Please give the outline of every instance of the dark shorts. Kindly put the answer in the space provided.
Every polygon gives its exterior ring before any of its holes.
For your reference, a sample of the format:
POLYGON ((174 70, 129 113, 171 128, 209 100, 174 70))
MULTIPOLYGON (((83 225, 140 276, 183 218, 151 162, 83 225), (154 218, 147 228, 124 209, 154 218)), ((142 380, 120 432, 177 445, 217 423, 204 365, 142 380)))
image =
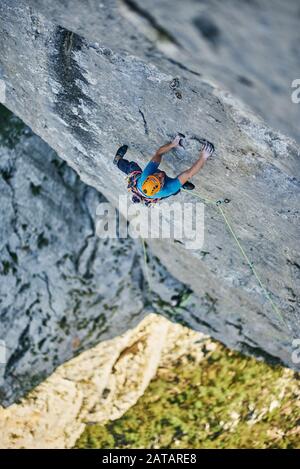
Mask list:
POLYGON ((117 165, 120 170, 127 175, 135 171, 142 171, 142 170, 139 165, 135 162, 133 161, 129 162, 129 161, 123 158, 121 158, 118 163, 117 165))

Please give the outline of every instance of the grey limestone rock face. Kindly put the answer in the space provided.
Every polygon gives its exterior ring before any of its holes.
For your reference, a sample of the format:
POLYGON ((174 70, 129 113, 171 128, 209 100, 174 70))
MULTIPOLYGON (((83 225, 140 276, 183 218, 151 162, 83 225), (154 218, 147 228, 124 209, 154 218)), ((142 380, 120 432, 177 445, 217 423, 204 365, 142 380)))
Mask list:
MULTIPOLYGON (((182 69, 186 67, 205 77, 211 77, 223 88, 228 88, 231 93, 239 97, 267 121, 269 125, 300 141, 299 127, 300 109, 291 99, 293 81, 300 78, 299 73, 300 63, 299 42, 300 9, 298 0, 290 0, 283 2, 279 0, 254 0, 242 2, 235 0, 224 2, 213 0, 198 1, 194 0, 176 1, 162 0, 121 0, 117 2, 100 2, 96 0, 89 0, 83 8, 81 0, 58 2, 49 2, 45 0, 29 0, 27 3, 64 28, 115 50, 128 50, 140 56, 144 54, 147 47, 143 40, 143 35, 171 61, 176 62, 182 69)), ((153 46, 146 56, 153 55, 153 46)))
POLYGON ((155 268, 151 277, 154 293, 149 291, 141 242, 130 238, 122 239, 102 239, 97 236, 97 207, 106 201, 100 193, 83 183, 75 172, 44 142, 17 118, 0 106, 0 183, 1 199, 0 214, 1 218, 0 237, 0 338, 6 349, 6 361, 0 364, 0 404, 9 405, 53 372, 57 366, 98 343, 117 336, 136 326, 150 311, 163 312, 165 316, 183 324, 190 323, 189 315, 193 312, 195 316, 201 302, 186 286, 177 281, 149 254, 149 261, 155 268), (189 304, 188 315, 185 306, 189 304))
POLYGON ((10 404, 48 376, 57 366, 101 341, 117 336, 136 326, 149 311, 159 311, 181 323, 190 322, 182 303, 188 301, 195 314, 200 302, 189 289, 171 277, 164 268, 155 262, 155 272, 151 275, 156 294, 150 295, 145 278, 145 267, 141 243, 132 239, 102 239, 97 236, 97 205, 107 202, 101 194, 81 181, 78 176, 53 150, 18 119, 1 106, 0 121, 0 189, 1 193, 0 264, 0 338, 6 345, 6 361, 0 364, 0 397, 2 405, 10 404))
POLYGON ((95 190, 83 184, 75 173, 38 137, 25 126, 17 141, 11 148, 2 143, 0 150, 1 223, 0 250, 0 285, 1 311, 0 336, 6 345, 6 364, 0 365, 1 375, 0 383, 1 399, 4 403, 10 402, 47 376, 58 365, 104 338, 122 333, 135 323, 135 316, 142 315, 143 307, 142 292, 132 273, 132 266, 136 261, 139 252, 131 241, 101 240, 95 234, 94 213, 98 204, 105 199, 95 190))
MULTIPOLYGON (((275 65, 268 65, 276 83, 264 103, 260 89, 269 87, 263 75, 256 69, 249 80, 257 80, 260 86, 241 91, 245 86, 240 78, 235 96, 222 88, 233 82, 234 57, 230 57, 232 67, 222 67, 224 82, 212 50, 219 50, 223 64, 232 47, 233 33, 228 32, 227 41, 219 41, 221 6, 210 26, 202 21, 198 2, 188 2, 185 13, 170 7, 171 2, 145 2, 88 1, 83 10, 78 2, 3 0, 0 7, 1 78, 5 84, 4 104, 25 122, 75 170, 82 181, 96 189, 115 206, 126 189, 123 177, 112 164, 112 158, 119 144, 129 144, 129 156, 143 167, 157 147, 169 140, 180 130, 187 135, 187 149, 173 152, 164 158, 163 168, 173 177, 195 161, 199 148, 198 138, 205 137, 214 142, 217 152, 193 181, 201 194, 214 200, 226 197, 231 201, 224 209, 288 327, 277 317, 249 269, 241 257, 219 213, 213 205, 205 208, 205 243, 202 250, 192 251, 172 240, 148 240, 151 251, 170 272, 158 283, 168 297, 168 282, 193 292, 180 314, 171 310, 167 301, 151 298, 151 308, 160 306, 161 312, 192 327, 209 333, 231 347, 276 360, 296 368, 291 356, 293 337, 299 337, 300 327, 299 302, 299 148, 295 141, 274 130, 236 97, 240 96, 264 117, 282 79, 275 65), (204 48, 203 68, 199 55, 202 43, 204 48), (195 29, 189 28, 193 10, 195 29), (203 42, 197 42, 200 28, 203 42), (218 85, 209 77, 218 78, 218 85)), ((275 113, 270 124, 296 137, 298 126, 289 125, 288 119, 281 118, 275 113)), ((284 26, 292 18, 296 3, 291 1, 281 15, 284 26)), ((42 269, 35 281, 47 292, 47 285, 42 269)), ((196 201, 190 194, 180 193, 178 201, 196 201)), ((131 255, 124 255, 124 272, 129 272, 131 255)), ((121 324, 120 316, 111 318, 112 324, 121 324)), ((292 68, 299 57, 295 54, 290 60, 292 68)), ((3 182, 3 189, 8 193, 12 189, 3 182)), ((292 112, 298 117, 299 109, 294 105, 292 112)), ((154 257, 150 269, 158 268, 154 257)), ((239 77, 245 71, 240 62, 239 77)), ((90 222, 82 221, 85 230, 90 222)), ((129 327, 131 312, 127 309, 129 327)), ((282 95, 278 103, 285 101, 282 95)))

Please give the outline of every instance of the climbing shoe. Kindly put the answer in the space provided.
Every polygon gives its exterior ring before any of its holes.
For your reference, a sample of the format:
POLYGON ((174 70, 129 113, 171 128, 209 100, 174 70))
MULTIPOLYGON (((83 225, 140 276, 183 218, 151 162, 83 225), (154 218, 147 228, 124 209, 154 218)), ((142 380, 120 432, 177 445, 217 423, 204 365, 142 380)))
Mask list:
POLYGON ((213 144, 205 139, 201 139, 198 141, 202 144, 202 148, 201 151, 207 151, 211 156, 214 153, 215 149, 213 144))
POLYGON ((128 149, 128 147, 127 145, 123 145, 118 149, 113 161, 114 164, 117 165, 120 159, 124 157, 128 149))
POLYGON ((186 190, 193 190, 195 188, 194 184, 188 181, 187 182, 183 184, 182 188, 186 190))

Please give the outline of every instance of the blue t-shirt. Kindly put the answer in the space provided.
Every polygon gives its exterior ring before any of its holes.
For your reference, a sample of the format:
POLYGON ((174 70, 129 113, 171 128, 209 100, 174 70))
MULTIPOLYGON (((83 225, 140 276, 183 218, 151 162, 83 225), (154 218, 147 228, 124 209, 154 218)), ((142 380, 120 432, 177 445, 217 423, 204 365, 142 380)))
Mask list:
POLYGON ((137 186, 140 192, 147 197, 152 198, 162 198, 167 197, 176 193, 180 190, 182 186, 178 178, 171 178, 165 175, 165 179, 164 184, 161 190, 152 196, 149 196, 143 193, 142 186, 147 177, 157 172, 159 165, 160 164, 156 162, 150 161, 145 168, 137 181, 137 186))

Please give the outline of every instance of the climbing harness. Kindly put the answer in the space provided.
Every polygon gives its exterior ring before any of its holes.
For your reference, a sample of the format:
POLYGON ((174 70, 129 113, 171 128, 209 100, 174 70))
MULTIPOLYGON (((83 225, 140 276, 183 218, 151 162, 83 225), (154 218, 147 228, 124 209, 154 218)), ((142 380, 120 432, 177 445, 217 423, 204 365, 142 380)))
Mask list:
MULTIPOLYGON (((237 236, 223 209, 221 205, 230 203, 230 199, 226 198, 224 199, 220 199, 215 201, 204 197, 200 194, 194 191, 192 193, 185 189, 180 189, 187 192, 191 195, 197 197, 207 204, 213 205, 217 208, 223 219, 240 252, 242 256, 246 261, 256 279, 266 298, 269 302, 273 310, 276 314, 280 321, 284 326, 290 336, 291 332, 289 327, 287 323, 279 309, 272 299, 267 289, 263 283, 256 269, 246 253, 237 236)), ((149 279, 150 280, 147 263, 147 258, 145 240, 141 237, 143 246, 144 254, 145 267, 147 274, 147 276, 149 287, 150 285, 149 279)))

